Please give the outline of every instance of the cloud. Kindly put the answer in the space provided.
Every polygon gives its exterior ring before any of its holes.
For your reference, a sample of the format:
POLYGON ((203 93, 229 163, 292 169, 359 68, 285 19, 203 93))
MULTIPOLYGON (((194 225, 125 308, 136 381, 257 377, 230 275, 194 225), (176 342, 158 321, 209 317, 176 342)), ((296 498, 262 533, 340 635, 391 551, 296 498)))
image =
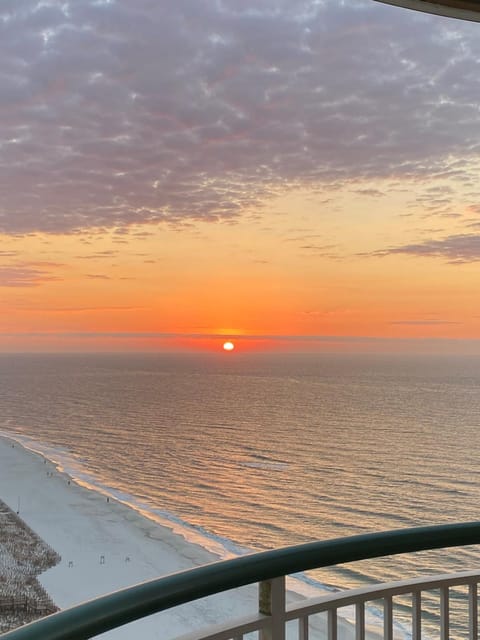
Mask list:
MULTIPOLYGON (((259 341, 302 342, 323 343, 338 342, 353 343, 357 342, 364 343, 376 343, 389 342, 391 338, 368 336, 338 335, 291 335, 261 334, 256 335, 214 334, 180 333, 146 332, 39 332, 22 333, 0 332, 0 337, 49 337, 53 336, 66 339, 77 338, 86 340, 107 339, 129 340, 142 339, 176 340, 181 339, 197 340, 216 339, 224 340, 228 337, 240 342, 259 341)), ((395 338, 395 340, 410 340, 410 338, 395 338)))
POLYGON ((327 257, 333 259, 339 258, 338 251, 338 246, 331 244, 324 245, 320 244, 309 244, 300 246, 300 249, 307 252, 311 255, 316 255, 320 257, 327 257))
MULTIPOLYGON (((135 306, 113 306, 97 307, 93 306, 87 307, 58 307, 56 308, 48 307, 48 313, 87 313, 98 312, 102 313, 104 312, 121 311, 123 312, 144 310, 147 307, 135 306)), ((29 312, 34 311, 38 311, 38 308, 31 307, 22 309, 29 312)))
POLYGON ((234 219, 272 194, 293 186, 332 186, 380 177, 429 177, 454 175, 459 180, 475 182, 468 160, 479 155, 478 114, 480 40, 476 27, 361 0, 289 1, 179 0, 122 2, 27 0, 18 3, 4 0, 0 6, 0 233, 19 234, 37 231, 57 233, 89 228, 125 228, 136 224, 169 222, 178 225, 194 220, 234 219))
POLYGON ((371 189, 360 189, 354 190, 354 194, 355 193, 359 195, 370 197, 380 197, 385 196, 385 193, 377 189, 369 188, 371 189))
POLYGON ((430 257, 446 259, 448 263, 455 264, 471 263, 480 261, 480 234, 459 234, 449 236, 443 239, 433 240, 433 239, 418 243, 403 245, 374 252, 369 255, 382 257, 387 255, 404 254, 419 257, 430 257))
POLYGON ((97 252, 87 255, 76 255, 74 258, 84 260, 94 260, 110 258, 115 256, 119 252, 111 250, 106 250, 104 251, 97 252))
POLYGON ((461 323, 453 321, 439 320, 398 320, 396 321, 392 321, 388 324, 392 325, 413 326, 430 326, 453 325, 457 325, 461 323))
POLYGON ((0 287, 34 287, 47 282, 57 280, 56 276, 53 276, 43 269, 26 264, 24 265, 0 266, 0 287))

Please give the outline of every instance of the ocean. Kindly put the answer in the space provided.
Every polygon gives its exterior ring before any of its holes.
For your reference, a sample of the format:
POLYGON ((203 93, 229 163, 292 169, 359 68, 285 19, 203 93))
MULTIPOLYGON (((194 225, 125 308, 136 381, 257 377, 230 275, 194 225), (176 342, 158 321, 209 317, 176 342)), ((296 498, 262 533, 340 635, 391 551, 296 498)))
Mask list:
MULTIPOLYGON (((112 354, 60 355, 0 355, 0 428, 50 458, 78 480, 120 498, 183 533, 187 537, 225 556, 342 536, 422 525, 479 519, 480 403, 480 357, 307 354, 221 354, 215 355, 112 354)), ((480 560, 479 549, 471 547, 458 550, 438 551, 358 563, 315 572, 304 579, 331 588, 358 586, 377 581, 474 568, 480 560)))

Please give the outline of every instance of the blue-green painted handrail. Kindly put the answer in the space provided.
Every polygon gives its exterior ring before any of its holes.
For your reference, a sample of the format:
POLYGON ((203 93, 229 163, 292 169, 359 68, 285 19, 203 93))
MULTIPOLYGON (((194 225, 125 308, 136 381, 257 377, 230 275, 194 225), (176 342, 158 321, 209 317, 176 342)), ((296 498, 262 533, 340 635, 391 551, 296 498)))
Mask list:
POLYGON ((185 603, 241 586, 312 569, 379 557, 433 549, 461 546, 480 543, 480 521, 391 531, 329 540, 258 553, 211 564, 133 586, 54 614, 3 635, 1 640, 83 640, 144 617, 185 603))

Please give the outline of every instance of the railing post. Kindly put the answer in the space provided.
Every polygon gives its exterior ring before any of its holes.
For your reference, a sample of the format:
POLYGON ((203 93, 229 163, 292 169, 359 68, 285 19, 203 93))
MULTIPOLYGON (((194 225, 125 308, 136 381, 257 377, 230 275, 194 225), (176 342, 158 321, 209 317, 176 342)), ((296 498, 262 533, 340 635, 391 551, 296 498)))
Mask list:
POLYGON ((391 596, 386 596, 384 599, 384 640, 392 640, 393 636, 393 605, 391 596))
POLYGON ((261 631, 259 640, 285 640, 285 623, 286 601, 286 580, 284 575, 270 580, 264 581, 259 583, 259 612, 270 617, 270 623, 267 628, 261 631))
POLYGON ((327 623, 328 633, 327 631, 328 640, 337 640, 338 621, 337 618, 337 609, 329 609, 327 616, 327 623))
POLYGON ((421 591, 414 591, 412 594, 412 640, 421 640, 422 634, 422 596, 421 591))
POLYGON ((450 621, 449 619, 450 615, 449 608, 449 586, 442 586, 440 589, 440 640, 449 640, 449 625, 450 621))
POLYGON ((363 601, 356 604, 355 609, 355 640, 365 640, 365 605, 363 601))
POLYGON ((299 640, 309 640, 309 620, 307 616, 299 618, 298 639, 299 640))
POLYGON ((477 583, 469 585, 469 636, 470 640, 477 640, 478 636, 478 587, 477 583))

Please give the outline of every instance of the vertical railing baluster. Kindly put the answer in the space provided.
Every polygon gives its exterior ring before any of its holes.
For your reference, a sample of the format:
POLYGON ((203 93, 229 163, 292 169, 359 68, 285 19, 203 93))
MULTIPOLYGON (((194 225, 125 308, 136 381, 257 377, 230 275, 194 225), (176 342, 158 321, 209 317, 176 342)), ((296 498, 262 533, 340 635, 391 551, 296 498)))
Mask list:
POLYGON ((303 616, 305 617, 300 617, 298 620, 298 634, 299 640, 309 640, 309 620, 307 616, 303 616))
POLYGON ((365 604, 362 600, 362 602, 357 602, 355 606, 355 640, 365 640, 365 604))
POLYGON ((478 636, 478 587, 477 583, 469 584, 469 640, 477 640, 478 636))
POLYGON ((286 580, 284 575, 276 578, 259 583, 259 612, 270 617, 270 623, 267 628, 260 631, 260 640, 285 640, 285 623, 286 601, 286 580))
POLYGON ((422 607, 421 600, 422 596, 420 591, 416 591, 412 593, 412 640, 421 640, 421 629, 422 607))
POLYGON ((337 640, 337 609, 328 609, 328 640, 337 640))
POLYGON ((442 586, 440 589, 440 640, 449 640, 449 598, 449 586, 442 586))
POLYGON ((392 640, 393 636, 393 605, 391 596, 386 596, 384 599, 384 640, 392 640))
MULTIPOLYGON (((443 576, 424 583, 418 580, 410 584, 412 608, 411 618, 412 640, 422 640, 422 611, 423 589, 435 590, 439 594, 440 616, 439 640, 450 640, 450 585, 460 585, 468 588, 468 640, 479 640, 478 605, 479 589, 476 580, 480 581, 478 574, 469 573, 452 575, 452 579, 443 576)), ((277 578, 259 583, 259 612, 271 619, 261 622, 267 626, 258 631, 258 640, 286 640, 286 577, 277 578)), ((393 598, 398 595, 408 593, 404 586, 409 585, 406 581, 398 585, 388 585, 389 588, 357 593, 353 601, 355 608, 355 640, 365 640, 366 635, 365 614, 365 601, 361 599, 377 593, 377 598, 381 597, 380 593, 386 594, 383 598, 383 640, 394 640, 394 605, 393 598)), ((326 606, 322 600, 297 612, 298 640, 310 640, 310 616, 326 608, 327 618, 327 640, 338 640, 338 608, 345 605, 333 598, 326 606), (305 614, 305 609, 310 612, 305 614)), ((245 640, 245 633, 240 633, 232 637, 232 640, 245 640)), ((463 616, 463 628, 467 626, 466 616, 463 616)))

